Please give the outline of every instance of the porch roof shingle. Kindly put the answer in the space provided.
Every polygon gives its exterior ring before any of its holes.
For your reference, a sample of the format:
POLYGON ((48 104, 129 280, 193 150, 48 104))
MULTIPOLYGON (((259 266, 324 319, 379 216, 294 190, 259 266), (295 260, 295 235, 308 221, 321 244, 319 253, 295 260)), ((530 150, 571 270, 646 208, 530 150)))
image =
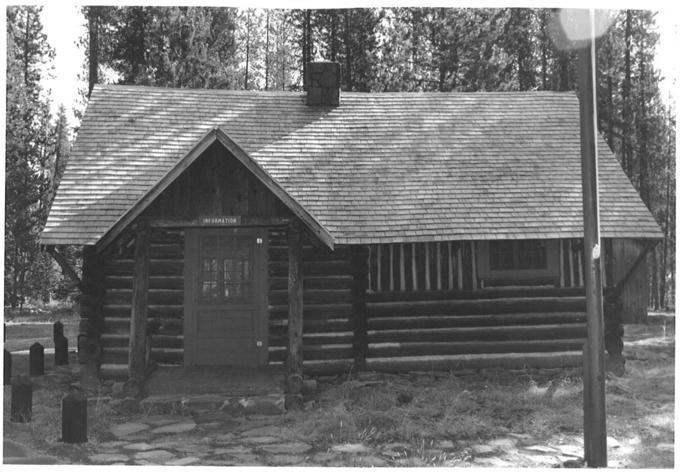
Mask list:
MULTIPOLYGON (((578 99, 574 93, 531 92, 467 93, 342 93, 340 107, 307 107, 303 93, 285 92, 254 92, 98 85, 94 89, 63 179, 41 238, 44 244, 94 244, 212 129, 219 128, 232 139, 331 234, 336 244, 461 240, 583 237, 578 99)), ((661 231, 602 138, 598 143, 602 237, 661 238, 661 231)))

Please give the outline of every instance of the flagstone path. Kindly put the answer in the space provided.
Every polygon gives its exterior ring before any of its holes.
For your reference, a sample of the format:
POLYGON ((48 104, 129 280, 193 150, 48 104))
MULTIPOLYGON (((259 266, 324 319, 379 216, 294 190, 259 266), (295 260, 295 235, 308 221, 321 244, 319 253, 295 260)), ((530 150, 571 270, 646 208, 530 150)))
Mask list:
POLYGON ((200 413, 192 416, 164 415, 143 416, 132 422, 114 425, 110 428, 108 438, 98 443, 98 452, 87 457, 89 464, 148 465, 235 465, 284 466, 305 465, 328 466, 425 466, 435 464, 444 466, 515 467, 522 466, 545 467, 566 466, 578 467, 582 465, 582 444, 566 444, 549 447, 526 435, 506 435, 484 443, 461 444, 446 440, 435 443, 430 449, 414 451, 408 443, 389 443, 378 446, 356 443, 337 444, 325 447, 295 439, 290 429, 271 416, 234 417, 218 413, 200 413))

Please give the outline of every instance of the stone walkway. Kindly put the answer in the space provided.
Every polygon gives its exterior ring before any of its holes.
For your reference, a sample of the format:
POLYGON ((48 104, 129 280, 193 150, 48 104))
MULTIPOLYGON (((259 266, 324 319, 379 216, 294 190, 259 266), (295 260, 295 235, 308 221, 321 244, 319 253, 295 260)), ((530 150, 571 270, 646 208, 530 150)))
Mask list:
POLYGON ((427 449, 414 450, 408 443, 389 443, 374 447, 364 444, 339 444, 324 447, 314 444, 295 440, 289 428, 276 424, 278 420, 270 416, 253 416, 236 418, 221 411, 187 416, 165 415, 144 416, 136 421, 112 426, 108 440, 98 443, 98 453, 90 455, 88 459, 91 464, 146 465, 289 466, 306 465, 345 467, 350 466, 419 466, 538 467, 581 466, 582 446, 577 444, 566 444, 554 447, 541 446, 532 437, 510 434, 485 443, 463 444, 445 440, 439 441, 427 449))

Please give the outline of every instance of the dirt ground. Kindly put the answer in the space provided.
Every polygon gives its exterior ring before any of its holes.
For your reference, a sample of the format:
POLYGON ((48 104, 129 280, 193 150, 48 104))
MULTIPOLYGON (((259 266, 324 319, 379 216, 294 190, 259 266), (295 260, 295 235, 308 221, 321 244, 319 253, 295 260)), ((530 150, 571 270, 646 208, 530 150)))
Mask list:
MULTIPOLYGON (((302 411, 280 415, 229 418, 221 414, 192 411, 181 412, 183 416, 151 416, 117 410, 104 400, 91 399, 89 406, 89 443, 80 446, 60 443, 60 400, 78 375, 70 369, 35 380, 33 420, 29 425, 9 422, 9 386, 4 389, 4 436, 64 463, 178 464, 207 465, 344 465, 496 467, 579 466, 583 445, 582 383, 579 369, 565 370, 484 371, 459 373, 425 372, 402 375, 363 373, 349 377, 320 378, 318 390, 302 411), (132 426, 142 430, 126 436, 111 433, 132 426), (171 436, 160 431, 175 430, 171 436)), ((606 395, 609 467, 635 468, 674 468, 674 317, 655 314, 647 325, 627 325, 625 339, 626 374, 622 377, 607 376, 606 395)))

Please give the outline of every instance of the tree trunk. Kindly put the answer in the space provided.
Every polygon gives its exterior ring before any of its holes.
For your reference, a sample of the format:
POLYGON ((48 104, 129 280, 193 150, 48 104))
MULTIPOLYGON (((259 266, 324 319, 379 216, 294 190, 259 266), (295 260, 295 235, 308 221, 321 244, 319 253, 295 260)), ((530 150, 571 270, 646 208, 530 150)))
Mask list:
POLYGON ((95 84, 98 83, 98 66, 99 48, 98 23, 99 7, 95 6, 89 6, 88 9, 89 44, 88 63, 89 70, 88 77, 88 98, 89 98, 95 84))
POLYGON ((547 44, 548 38, 546 30, 546 23, 547 23, 545 10, 540 10, 540 22, 541 42, 540 40, 541 48, 541 72, 542 90, 547 90, 547 44))
POLYGON ((644 48, 645 46, 643 37, 641 38, 639 48, 639 62, 640 74, 639 78, 640 86, 640 99, 639 124, 638 122, 640 140, 639 147, 639 186, 641 198, 650 209, 652 207, 650 199, 648 181, 648 167, 647 163, 648 159, 647 152, 647 117, 646 76, 644 48))
POLYGON ((265 53, 265 85, 263 89, 268 90, 269 88, 270 52, 269 53, 270 45, 270 11, 268 8, 266 11, 266 30, 265 53))
POLYGON ((250 49, 250 10, 247 10, 246 17, 246 61, 245 66, 244 89, 248 90, 249 69, 250 49))
POLYGON ((30 31, 31 11, 28 9, 26 9, 26 17, 25 32, 23 54, 23 63, 24 83, 26 87, 30 87, 28 70, 29 68, 29 39, 30 31))
POLYGON ((352 59, 351 48, 351 20, 352 10, 348 9, 345 11, 345 15, 344 19, 345 23, 345 30, 344 34, 346 67, 345 74, 346 82, 345 86, 347 91, 351 91, 353 89, 352 76, 351 63, 352 59))
POLYGON ((337 33, 337 12, 333 10, 330 11, 331 17, 331 29, 330 33, 331 37, 330 59, 334 62, 337 61, 338 46, 337 33))
POLYGON ((630 179, 632 172, 630 150, 630 121, 631 117, 630 108, 631 68, 630 52, 631 48, 632 24, 632 11, 627 9, 625 22, 624 47, 625 51, 624 56, 624 81, 622 85, 622 107, 623 111, 622 148, 622 166, 630 179))

